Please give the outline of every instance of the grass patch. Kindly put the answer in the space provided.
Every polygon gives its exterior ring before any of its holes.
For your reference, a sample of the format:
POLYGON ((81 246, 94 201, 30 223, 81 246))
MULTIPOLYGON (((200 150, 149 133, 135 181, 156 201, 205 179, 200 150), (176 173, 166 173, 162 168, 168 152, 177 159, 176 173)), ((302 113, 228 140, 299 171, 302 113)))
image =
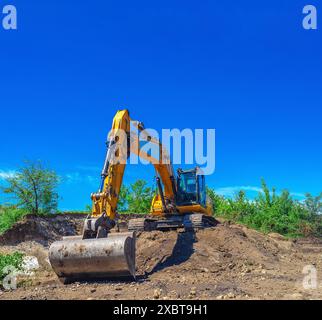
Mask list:
POLYGON ((87 215, 91 213, 91 211, 78 211, 74 210, 76 211, 70 211, 56 212, 59 214, 63 214, 61 215, 65 214, 72 215, 74 214, 77 215, 81 214, 83 215, 87 215))
POLYGON ((0 254, 0 283, 1 285, 3 280, 8 274, 8 273, 12 272, 12 269, 8 270, 5 269, 9 267, 10 265, 11 269, 13 267, 18 270, 22 270, 22 266, 24 254, 19 252, 15 252, 11 254, 0 254))
POLYGON ((4 233, 6 231, 11 228, 14 224, 23 218, 26 214, 25 210, 14 208, 16 207, 9 206, 7 207, 0 207, 0 234, 4 233))

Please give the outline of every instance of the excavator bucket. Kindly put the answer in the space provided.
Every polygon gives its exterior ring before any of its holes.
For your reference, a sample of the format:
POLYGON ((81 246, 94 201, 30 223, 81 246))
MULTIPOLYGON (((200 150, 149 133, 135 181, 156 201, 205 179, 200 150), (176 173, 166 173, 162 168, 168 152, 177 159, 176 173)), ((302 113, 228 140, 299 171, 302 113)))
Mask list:
POLYGON ((107 238, 85 239, 81 237, 64 237, 62 241, 56 241, 50 246, 49 253, 49 259, 53 269, 63 283, 75 280, 84 280, 96 278, 102 279, 135 278, 135 233, 131 232, 123 233, 109 233, 107 238))

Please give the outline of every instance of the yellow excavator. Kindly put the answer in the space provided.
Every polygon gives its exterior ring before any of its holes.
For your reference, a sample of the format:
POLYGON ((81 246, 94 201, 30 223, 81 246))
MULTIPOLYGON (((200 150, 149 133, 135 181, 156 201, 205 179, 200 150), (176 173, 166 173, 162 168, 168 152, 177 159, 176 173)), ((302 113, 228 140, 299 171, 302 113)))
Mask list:
POLYGON ((108 137, 106 157, 101 175, 101 184, 98 192, 91 194, 92 204, 92 212, 87 217, 84 222, 83 232, 81 236, 64 237, 61 241, 54 242, 49 248, 49 259, 52 267, 61 281, 65 283, 76 280, 96 278, 110 278, 135 277, 135 235, 137 231, 167 230, 181 228, 188 230, 215 226, 216 221, 213 217, 212 206, 207 200, 205 178, 199 167, 188 170, 178 169, 176 175, 165 148, 159 140, 149 135, 144 128, 143 123, 131 120, 128 110, 122 110, 117 112, 113 120, 112 129, 108 137), (152 163, 156 172, 157 191, 152 201, 150 215, 144 218, 131 219, 128 224, 128 232, 117 232, 117 206, 123 178, 126 162, 131 153, 152 163), (140 140, 147 141, 158 146, 159 157, 154 157, 140 148, 140 140), (140 139, 138 134, 134 134, 131 125, 140 133, 140 139))

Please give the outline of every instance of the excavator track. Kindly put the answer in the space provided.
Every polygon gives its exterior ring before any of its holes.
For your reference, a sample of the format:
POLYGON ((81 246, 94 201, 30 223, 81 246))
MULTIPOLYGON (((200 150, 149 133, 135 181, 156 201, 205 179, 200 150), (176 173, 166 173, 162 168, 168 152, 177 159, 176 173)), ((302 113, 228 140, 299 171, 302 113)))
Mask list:
POLYGON ((156 220, 148 218, 134 218, 136 219, 131 219, 128 224, 128 231, 152 231, 157 229, 156 226, 156 220))
POLYGON ((205 215, 197 213, 192 213, 194 214, 189 214, 184 217, 184 225, 185 229, 202 229, 216 226, 217 222, 212 216, 205 215))
POLYGON ((171 215, 161 218, 138 218, 129 220, 128 229, 130 231, 150 231, 159 230, 163 231, 180 228, 183 228, 187 230, 202 229, 206 228, 213 227, 218 223, 213 217, 197 213, 191 213, 193 214, 179 215, 171 215))

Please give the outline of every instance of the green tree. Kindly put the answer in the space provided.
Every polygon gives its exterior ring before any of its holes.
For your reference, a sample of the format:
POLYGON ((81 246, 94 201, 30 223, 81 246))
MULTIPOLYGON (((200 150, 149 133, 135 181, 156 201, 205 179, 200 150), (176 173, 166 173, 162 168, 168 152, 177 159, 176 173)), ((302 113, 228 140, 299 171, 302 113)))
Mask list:
POLYGON ((272 190, 272 192, 270 192, 270 191, 264 179, 265 178, 261 178, 262 193, 259 193, 258 196, 258 204, 263 208, 268 208, 272 207, 273 204, 276 199, 276 191, 274 187, 272 190))
POLYGON ((305 207, 308 211, 310 215, 310 218, 313 220, 320 214, 322 213, 322 192, 317 196, 313 196, 309 193, 306 193, 306 198, 304 202, 304 205, 305 207))
POLYGON ((206 191, 207 193, 207 198, 209 198, 211 203, 212 203, 214 213, 215 212, 220 211, 222 204, 225 200, 222 196, 216 194, 214 190, 210 188, 207 187, 206 191))
POLYGON ((147 187, 147 182, 143 180, 137 180, 136 182, 130 185, 130 192, 127 194, 126 199, 128 207, 128 211, 134 213, 148 213, 150 210, 151 203, 154 195, 155 194, 151 187, 147 187))
POLYGON ((128 207, 128 203, 127 203, 129 192, 129 188, 123 185, 122 185, 119 193, 118 202, 118 211, 120 212, 124 212, 126 211, 128 207))
POLYGON ((17 207, 22 208, 29 212, 34 214, 47 213, 57 210, 58 202, 58 195, 56 191, 59 179, 56 173, 44 167, 40 161, 32 162, 27 161, 23 167, 18 170, 14 176, 6 179, 7 184, 8 185, 2 188, 4 193, 10 195, 15 200, 17 207))

